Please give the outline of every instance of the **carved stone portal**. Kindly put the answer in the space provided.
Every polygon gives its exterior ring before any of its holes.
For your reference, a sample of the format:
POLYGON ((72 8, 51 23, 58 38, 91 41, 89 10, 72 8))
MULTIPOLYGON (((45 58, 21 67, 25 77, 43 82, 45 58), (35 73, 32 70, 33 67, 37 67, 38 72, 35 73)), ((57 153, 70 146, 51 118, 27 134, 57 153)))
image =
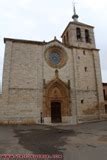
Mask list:
POLYGON ((54 122, 61 122, 62 117, 65 116, 71 116, 70 99, 70 88, 69 84, 70 83, 66 84, 61 80, 60 80, 58 76, 58 72, 56 69, 55 74, 55 78, 48 83, 49 84, 44 84, 44 94, 43 111, 43 116, 46 117, 51 117, 51 121, 53 122, 52 116, 53 118, 54 116, 54 122), (56 104, 56 106, 54 106, 54 110, 56 111, 53 111, 53 104, 56 104), (59 108, 57 108, 58 106, 59 103, 59 108), (56 115, 56 119, 55 121, 55 117, 56 115), (52 114, 54 113, 55 115, 52 114))

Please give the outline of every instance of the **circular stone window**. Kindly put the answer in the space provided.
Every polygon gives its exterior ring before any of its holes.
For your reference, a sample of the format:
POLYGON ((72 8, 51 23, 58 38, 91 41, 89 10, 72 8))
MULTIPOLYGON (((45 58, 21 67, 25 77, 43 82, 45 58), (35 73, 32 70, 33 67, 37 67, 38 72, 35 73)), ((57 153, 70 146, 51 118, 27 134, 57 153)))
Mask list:
POLYGON ((61 59, 61 57, 59 53, 57 52, 50 52, 49 55, 49 59, 53 65, 58 65, 60 63, 61 59))
POLYGON ((64 50, 65 49, 63 49, 59 47, 51 47, 47 49, 45 53, 45 58, 47 62, 51 67, 56 68, 60 68, 64 66, 67 60, 67 56, 64 50))

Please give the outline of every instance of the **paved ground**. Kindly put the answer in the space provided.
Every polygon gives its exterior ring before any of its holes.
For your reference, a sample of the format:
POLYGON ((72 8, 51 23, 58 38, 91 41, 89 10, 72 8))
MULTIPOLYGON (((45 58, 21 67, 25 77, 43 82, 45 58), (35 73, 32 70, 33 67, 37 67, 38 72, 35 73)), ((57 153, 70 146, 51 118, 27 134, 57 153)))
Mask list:
POLYGON ((0 126, 0 154, 8 153, 11 154, 41 154, 63 154, 64 156, 64 160, 107 160, 107 121, 102 121, 104 122, 81 124, 74 126, 69 125, 46 126, 37 125, 27 126, 23 125, 11 126, 0 126))

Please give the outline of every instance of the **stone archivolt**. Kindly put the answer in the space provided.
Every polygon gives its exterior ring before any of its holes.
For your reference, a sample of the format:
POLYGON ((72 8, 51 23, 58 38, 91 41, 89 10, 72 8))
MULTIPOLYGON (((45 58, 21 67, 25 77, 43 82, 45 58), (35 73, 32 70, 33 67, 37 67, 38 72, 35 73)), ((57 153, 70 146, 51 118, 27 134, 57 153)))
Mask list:
POLYGON ((51 103, 53 102, 57 102, 61 103, 61 116, 71 116, 71 112, 69 102, 70 104, 70 89, 69 85, 65 83, 61 80, 59 78, 57 73, 56 72, 56 77, 48 83, 44 85, 44 96, 43 113, 44 117, 51 117, 51 103))

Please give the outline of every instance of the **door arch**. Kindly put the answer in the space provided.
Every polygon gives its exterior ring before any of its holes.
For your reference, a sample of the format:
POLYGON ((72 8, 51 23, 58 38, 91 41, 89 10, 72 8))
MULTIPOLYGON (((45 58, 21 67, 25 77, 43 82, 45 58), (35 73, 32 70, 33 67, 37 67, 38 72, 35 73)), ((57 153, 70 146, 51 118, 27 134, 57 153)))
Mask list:
POLYGON ((47 84, 45 84, 44 89, 44 93, 43 110, 43 116, 45 117, 49 117, 51 118, 51 122, 54 123, 54 121, 57 121, 62 122, 63 117, 66 116, 71 116, 71 110, 69 102, 70 104, 70 89, 69 85, 68 85, 61 80, 57 77, 55 79, 51 81, 47 84), (56 119, 52 118, 54 117, 54 112, 56 112, 57 109, 59 115, 56 116, 56 119), (61 107, 56 107, 57 108, 55 111, 55 107, 54 107, 53 108, 53 112, 52 109, 52 105, 54 106, 59 105, 61 107), (59 117, 59 121, 58 119, 59 117))

